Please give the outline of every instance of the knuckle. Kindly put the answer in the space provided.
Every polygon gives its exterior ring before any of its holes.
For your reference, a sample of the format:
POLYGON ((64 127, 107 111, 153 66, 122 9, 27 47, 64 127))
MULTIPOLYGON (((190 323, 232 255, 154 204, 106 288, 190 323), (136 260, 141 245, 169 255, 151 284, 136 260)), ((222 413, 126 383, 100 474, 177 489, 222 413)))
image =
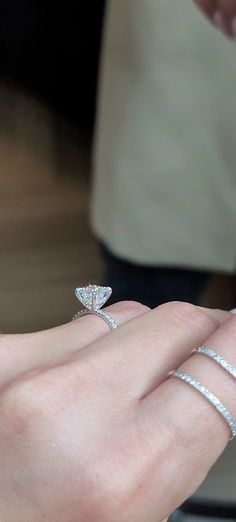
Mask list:
POLYGON ((137 314, 137 313, 141 315, 141 314, 151 310, 150 309, 148 306, 147 306, 143 304, 136 301, 130 300, 131 301, 127 300, 119 302, 114 306, 116 306, 116 310, 123 313, 133 313, 137 314))
POLYGON ((232 316, 227 322, 224 326, 225 335, 230 339, 230 345, 234 346, 234 344, 236 341, 236 316, 234 315, 232 315, 232 316))
POLYGON ((16 381, 3 390, 0 397, 0 406, 1 416, 4 420, 8 427, 12 429, 14 432, 21 433, 26 431, 26 427, 29 426, 30 420, 32 419, 35 406, 34 404, 35 394, 35 390, 32 390, 32 386, 30 386, 26 379, 24 382, 20 381, 16 381))
POLYGON ((8 334, 3 334, 1 331, 0 333, 0 348, 1 352, 7 347, 8 347, 10 339, 10 335, 8 334))
POLYGON ((208 336, 212 333, 220 326, 220 322, 216 315, 215 316, 207 311, 207 309, 204 309, 199 307, 195 307, 195 310, 194 315, 192 318, 193 323, 194 327, 197 331, 205 330, 208 336))
POLYGON ((205 330, 207 335, 214 331, 219 326, 219 322, 216 316, 212 314, 208 313, 207 309, 201 308, 190 303, 184 302, 172 301, 174 302, 167 303, 158 307, 165 310, 171 316, 177 320, 189 325, 194 332, 205 330))
POLYGON ((175 316, 180 319, 184 319, 187 317, 192 317, 197 307, 191 304, 191 303, 179 301, 170 301, 172 302, 165 303, 159 306, 158 310, 162 310, 172 316, 175 316))
POLYGON ((0 416, 7 425, 11 433, 31 433, 32 429, 35 433, 39 427, 44 426, 45 430, 55 427, 63 416, 65 411, 72 407, 73 404, 80 405, 82 400, 93 395, 97 394, 97 374, 86 359, 81 361, 74 361, 61 367, 56 367, 40 370, 30 372, 16 379, 3 388, 0 394, 0 416))
POLYGON ((52 391, 52 382, 50 386, 46 383, 42 372, 36 371, 31 371, 27 375, 22 376, 11 383, 1 392, 0 399, 0 408, 1 414, 7 421, 11 428, 16 432, 24 432, 29 430, 33 426, 38 426, 44 419, 44 423, 50 416, 50 410, 52 413, 52 405, 55 400, 55 395, 52 391))
POLYGON ((228 321, 228 324, 232 325, 234 329, 235 328, 236 330, 236 315, 232 314, 231 318, 230 316, 230 321, 228 321))

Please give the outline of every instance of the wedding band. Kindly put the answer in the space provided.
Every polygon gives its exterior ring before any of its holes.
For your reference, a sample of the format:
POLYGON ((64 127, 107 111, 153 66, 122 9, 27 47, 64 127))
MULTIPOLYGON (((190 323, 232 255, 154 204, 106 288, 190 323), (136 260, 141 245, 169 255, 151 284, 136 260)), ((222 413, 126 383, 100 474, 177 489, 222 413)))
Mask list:
POLYGON ((118 323, 106 312, 100 309, 107 301, 110 297, 112 293, 112 289, 110 287, 106 287, 95 285, 89 285, 85 287, 79 287, 75 289, 75 294, 77 298, 80 302, 85 308, 79 311, 74 315, 73 320, 74 320, 85 315, 91 314, 96 315, 101 318, 105 320, 112 330, 118 328, 118 323))
POLYGON ((216 362, 219 365, 228 373, 234 378, 236 379, 236 368, 227 361, 221 356, 211 349, 205 346, 198 346, 194 351, 194 352, 202 354, 210 358, 216 362))
POLYGON ((168 373, 169 377, 174 377, 179 379, 183 381, 189 385, 200 393, 211 403, 228 425, 231 431, 232 435, 231 440, 236 437, 236 423, 231 414, 225 407, 217 397, 211 392, 200 382, 195 379, 188 374, 184 372, 178 370, 174 370, 168 373))

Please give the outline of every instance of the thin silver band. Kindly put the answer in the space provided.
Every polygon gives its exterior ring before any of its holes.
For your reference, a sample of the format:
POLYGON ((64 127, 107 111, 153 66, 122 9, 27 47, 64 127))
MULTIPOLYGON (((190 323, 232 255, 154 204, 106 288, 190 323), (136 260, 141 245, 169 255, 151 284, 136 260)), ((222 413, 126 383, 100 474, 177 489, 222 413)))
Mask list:
POLYGON ((236 423, 229 411, 225 407, 218 398, 203 385, 203 384, 196 380, 188 374, 184 372, 177 370, 173 370, 168 375, 179 379, 185 382, 191 386, 203 395, 215 408, 218 412, 224 419, 230 428, 232 435, 232 439, 236 437, 236 423))
POLYGON ((202 354, 212 359, 213 360, 218 364, 228 373, 235 379, 236 379, 236 368, 227 361, 221 356, 211 349, 204 346, 200 346, 195 349, 194 352, 202 354))
POLYGON ((96 315, 100 317, 105 320, 110 327, 111 329, 115 329, 118 327, 118 323, 106 312, 103 310, 99 310, 101 309, 95 310, 83 309, 75 314, 73 318, 73 320, 77 319, 83 316, 93 314, 91 315, 96 315))

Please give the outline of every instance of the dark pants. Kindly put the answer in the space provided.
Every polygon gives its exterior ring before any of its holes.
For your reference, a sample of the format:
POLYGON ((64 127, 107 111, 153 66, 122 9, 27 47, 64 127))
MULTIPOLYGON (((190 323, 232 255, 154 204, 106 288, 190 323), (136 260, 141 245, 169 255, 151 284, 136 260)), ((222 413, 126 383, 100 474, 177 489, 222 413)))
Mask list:
POLYGON ((103 246, 102 249, 102 254, 105 264, 104 285, 112 287, 113 291, 112 300, 108 303, 124 300, 135 300, 147 305, 152 309, 165 302, 177 300, 180 301, 186 301, 194 304, 198 304, 200 297, 206 286, 210 276, 209 272, 181 268, 165 267, 149 267, 128 262, 115 256, 103 246))

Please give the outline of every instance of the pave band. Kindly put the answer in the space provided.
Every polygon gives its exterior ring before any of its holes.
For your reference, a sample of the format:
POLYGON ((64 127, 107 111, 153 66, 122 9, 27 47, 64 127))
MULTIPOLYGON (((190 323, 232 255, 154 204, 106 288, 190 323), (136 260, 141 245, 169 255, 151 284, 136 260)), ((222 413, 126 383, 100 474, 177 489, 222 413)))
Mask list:
POLYGON ((198 346, 194 351, 194 352, 202 354, 212 359, 213 360, 218 364, 228 373, 234 378, 236 379, 236 368, 227 361, 221 356, 211 349, 207 347, 203 346, 198 346))
POLYGON ((75 314, 73 318, 73 320, 77 319, 80 317, 87 315, 96 315, 104 319, 112 329, 116 329, 118 326, 117 322, 106 312, 102 310, 100 310, 92 311, 87 309, 83 309, 75 314))
POLYGON ((225 407, 217 397, 211 392, 201 383, 192 377, 188 374, 182 371, 174 370, 169 373, 169 377, 174 377, 179 379, 185 382, 193 388, 202 394, 214 407, 223 418, 226 422, 230 428, 232 435, 231 439, 236 438, 236 423, 229 411, 225 407))

